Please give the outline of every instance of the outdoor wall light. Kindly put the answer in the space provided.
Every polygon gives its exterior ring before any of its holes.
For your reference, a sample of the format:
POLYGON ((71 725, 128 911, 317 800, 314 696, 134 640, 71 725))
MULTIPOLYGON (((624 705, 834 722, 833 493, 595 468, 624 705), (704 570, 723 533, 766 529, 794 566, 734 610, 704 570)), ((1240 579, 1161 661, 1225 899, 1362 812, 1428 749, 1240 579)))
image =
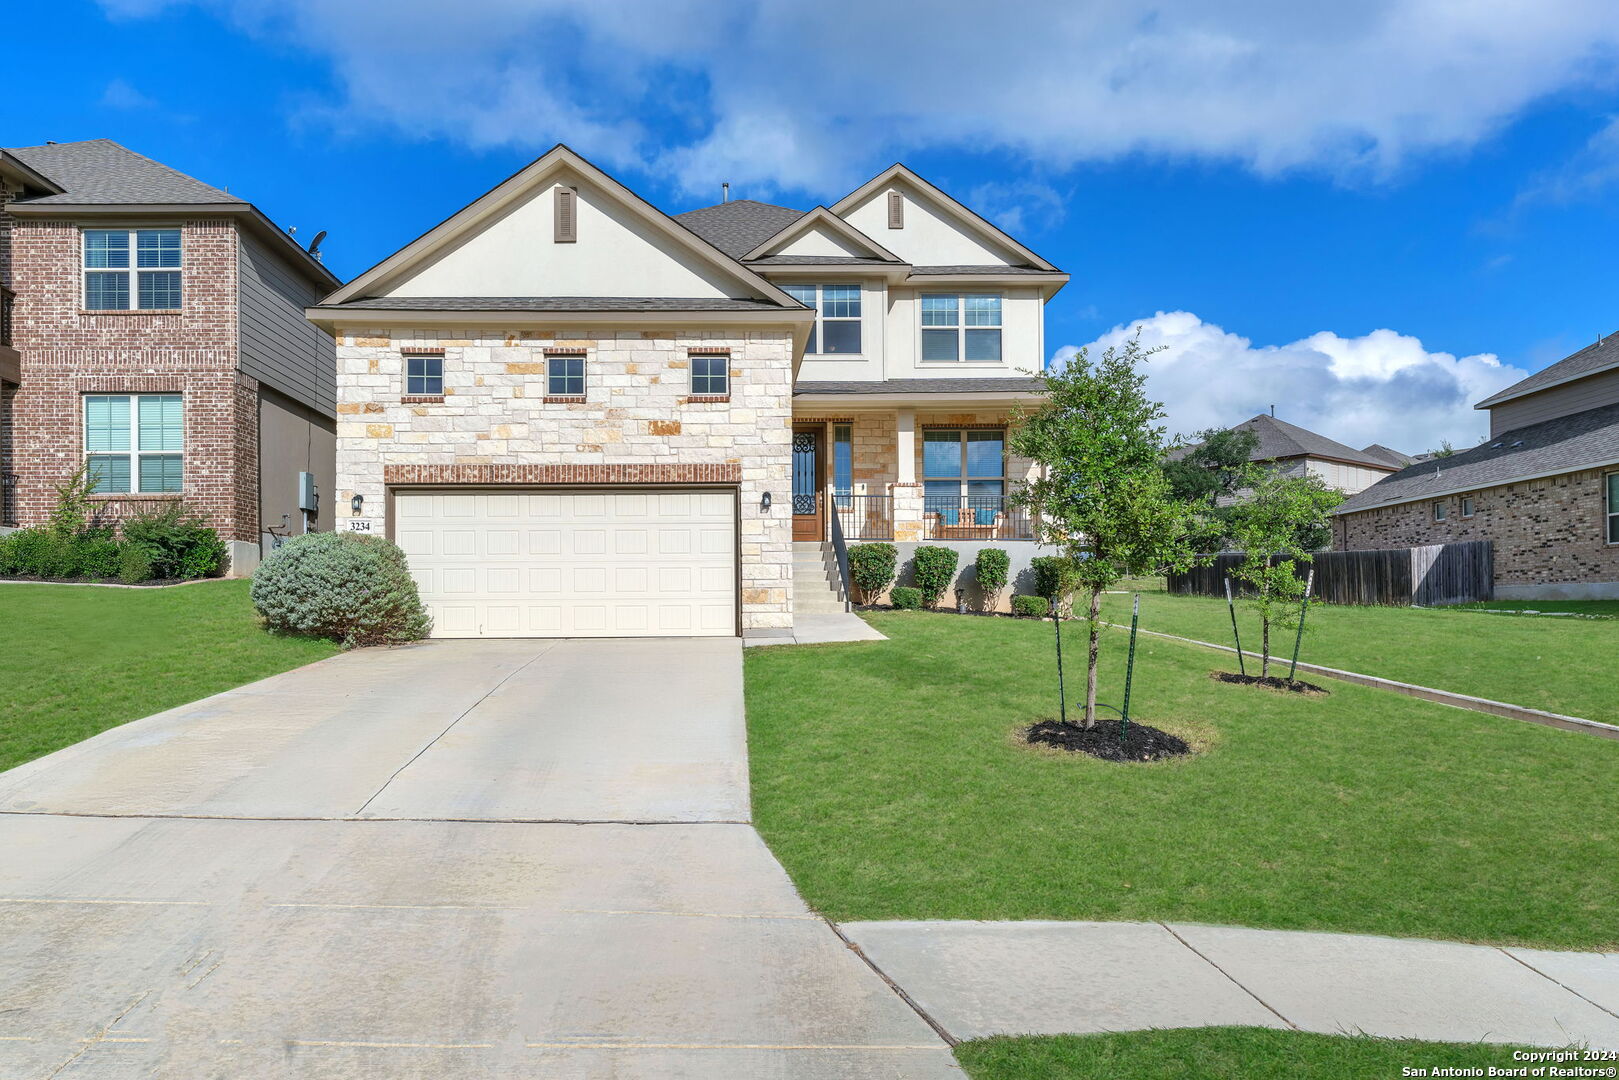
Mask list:
POLYGON ((761 496, 760 505, 761 512, 768 512, 772 504, 772 496, 769 491, 765 491, 761 496))
POLYGON ((351 510, 352 516, 358 516, 362 513, 364 498, 362 494, 355 493, 351 499, 351 510))

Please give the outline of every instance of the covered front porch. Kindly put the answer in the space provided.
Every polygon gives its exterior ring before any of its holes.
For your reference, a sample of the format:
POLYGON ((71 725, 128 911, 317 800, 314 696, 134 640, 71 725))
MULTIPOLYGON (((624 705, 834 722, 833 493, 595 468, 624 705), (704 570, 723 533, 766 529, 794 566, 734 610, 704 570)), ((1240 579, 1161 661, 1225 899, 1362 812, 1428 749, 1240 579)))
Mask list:
POLYGON ((1009 405, 968 406, 956 403, 887 405, 807 402, 796 400, 793 424, 793 520, 795 541, 831 540, 835 528, 848 543, 871 541, 1030 541, 1035 534, 1027 511, 1016 504, 1015 495, 1035 471, 1034 463, 1009 453, 1006 436, 1014 408, 1009 405))

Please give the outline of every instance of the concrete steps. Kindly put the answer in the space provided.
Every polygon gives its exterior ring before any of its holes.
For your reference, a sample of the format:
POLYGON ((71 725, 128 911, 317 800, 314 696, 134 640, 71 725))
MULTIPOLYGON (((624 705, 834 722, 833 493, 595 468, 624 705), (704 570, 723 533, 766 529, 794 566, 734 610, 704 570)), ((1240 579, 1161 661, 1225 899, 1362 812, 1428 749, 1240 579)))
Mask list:
POLYGON ((841 590, 835 555, 831 544, 826 542, 794 542, 794 614, 828 614, 845 612, 845 606, 841 590))

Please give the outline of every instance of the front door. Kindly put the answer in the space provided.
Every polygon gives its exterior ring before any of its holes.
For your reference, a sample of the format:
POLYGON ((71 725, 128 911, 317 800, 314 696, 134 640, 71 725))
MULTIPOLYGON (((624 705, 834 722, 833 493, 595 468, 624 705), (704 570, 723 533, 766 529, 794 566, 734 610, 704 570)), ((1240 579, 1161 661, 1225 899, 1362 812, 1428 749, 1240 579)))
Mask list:
POLYGON ((822 541, 825 535, 824 508, 821 456, 822 429, 818 428, 794 429, 792 447, 792 482, 793 540, 798 541, 822 541))

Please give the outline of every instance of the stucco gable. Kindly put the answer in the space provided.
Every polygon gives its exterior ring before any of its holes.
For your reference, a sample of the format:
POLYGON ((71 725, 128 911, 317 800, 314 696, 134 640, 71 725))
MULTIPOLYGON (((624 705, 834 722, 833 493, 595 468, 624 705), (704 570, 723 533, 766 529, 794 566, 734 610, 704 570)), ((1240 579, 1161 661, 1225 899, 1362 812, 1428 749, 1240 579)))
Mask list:
POLYGON ((846 221, 833 214, 825 207, 816 207, 749 252, 744 258, 751 259, 797 256, 813 258, 856 258, 901 263, 899 257, 846 221))

